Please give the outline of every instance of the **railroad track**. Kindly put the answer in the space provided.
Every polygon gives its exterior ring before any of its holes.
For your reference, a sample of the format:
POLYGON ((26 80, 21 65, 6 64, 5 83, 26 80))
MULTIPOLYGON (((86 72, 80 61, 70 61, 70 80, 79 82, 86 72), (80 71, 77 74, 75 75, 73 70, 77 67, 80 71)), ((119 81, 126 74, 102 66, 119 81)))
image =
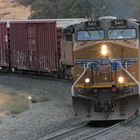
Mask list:
POLYGON ((104 129, 102 129, 102 130, 92 134, 84 137, 80 139, 77 140, 92 140, 100 137, 110 133, 115 130, 118 129, 119 129, 120 126, 125 126, 129 124, 130 125, 137 122, 138 119, 139 121, 140 117, 139 119, 140 115, 140 114, 136 115, 135 117, 135 115, 128 119, 124 121, 117 123, 116 124, 104 129))
POLYGON ((56 133, 58 134, 53 134, 49 136, 47 136, 43 138, 39 139, 40 140, 86 140, 93 139, 93 138, 98 136, 109 131, 111 131, 116 128, 119 127, 120 123, 118 123, 109 127, 105 128, 98 127, 100 128, 94 127, 90 127, 89 128, 88 123, 86 123, 82 125, 69 130, 64 132, 56 133))
POLYGON ((107 134, 112 132, 113 130, 118 128, 120 125, 120 123, 118 123, 116 124, 111 126, 107 128, 101 130, 97 132, 90 135, 84 137, 78 140, 93 140, 93 138, 95 138, 105 134, 106 132, 107 134))
POLYGON ((49 136, 47 136, 43 138, 39 139, 40 140, 61 140, 69 136, 71 136, 84 130, 88 123, 85 123, 77 127, 75 127, 69 130, 62 132, 58 132, 49 136))

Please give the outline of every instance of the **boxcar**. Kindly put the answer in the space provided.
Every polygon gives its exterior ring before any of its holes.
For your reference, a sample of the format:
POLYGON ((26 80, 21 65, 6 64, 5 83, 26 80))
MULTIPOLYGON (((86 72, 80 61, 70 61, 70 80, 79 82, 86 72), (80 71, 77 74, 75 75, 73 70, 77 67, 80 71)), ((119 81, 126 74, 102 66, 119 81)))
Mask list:
POLYGON ((10 38, 9 42, 10 46, 11 62, 11 66, 12 70, 23 70, 39 72, 56 72, 58 71, 59 63, 58 58, 57 39, 57 33, 56 22, 46 21, 42 21, 38 20, 40 21, 11 21, 10 24, 9 35, 10 33, 10 38))

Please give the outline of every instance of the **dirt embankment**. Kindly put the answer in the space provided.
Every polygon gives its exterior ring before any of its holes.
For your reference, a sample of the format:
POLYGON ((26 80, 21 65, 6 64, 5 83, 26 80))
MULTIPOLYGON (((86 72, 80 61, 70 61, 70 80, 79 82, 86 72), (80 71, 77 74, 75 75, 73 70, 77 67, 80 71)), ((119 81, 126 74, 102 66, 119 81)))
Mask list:
POLYGON ((13 19, 14 20, 23 19, 27 19, 30 15, 30 9, 29 5, 28 7, 23 6, 16 2, 16 0, 0 0, 0 19, 3 20, 13 19))

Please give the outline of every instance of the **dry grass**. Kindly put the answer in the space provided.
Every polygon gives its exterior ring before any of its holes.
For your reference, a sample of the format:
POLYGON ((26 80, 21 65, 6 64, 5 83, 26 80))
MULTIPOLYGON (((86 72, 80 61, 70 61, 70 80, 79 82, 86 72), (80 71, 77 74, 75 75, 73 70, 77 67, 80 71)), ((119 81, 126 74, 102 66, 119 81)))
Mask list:
POLYGON ((4 102, 3 106, 5 109, 6 110, 10 112, 12 114, 18 114, 28 109, 29 107, 29 101, 27 100, 28 99, 22 96, 16 95, 13 96, 9 95, 5 96, 4 94, 5 98, 5 104, 4 102))
POLYGON ((16 2, 16 0, 0 0, 0 19, 4 20, 11 19, 15 20, 22 19, 27 19, 30 15, 30 7, 26 7, 21 5, 16 2))
POLYGON ((19 114, 24 111, 28 109, 29 109, 30 105, 30 104, 29 100, 25 97, 17 94, 18 93, 11 93, 3 92, 5 93, 0 93, 0 117, 3 116, 11 115, 15 114, 19 114))
POLYGON ((6 116, 19 114, 30 108, 31 103, 45 102, 49 100, 48 99, 46 96, 47 95, 32 95, 30 96, 26 93, 21 93, 21 91, 15 91, 15 90, 8 87, 4 87, 0 85, 0 117, 2 117, 6 116), (30 97, 31 99, 28 98, 30 97))
POLYGON ((2 117, 6 116, 19 114, 30 108, 31 103, 45 102, 49 100, 48 99, 46 95, 36 94, 38 95, 33 95, 29 96, 27 93, 22 93, 22 91, 18 90, 18 91, 12 88, 11 88, 4 86, 0 85, 0 117, 2 117), (29 98, 30 97, 30 100, 29 98))

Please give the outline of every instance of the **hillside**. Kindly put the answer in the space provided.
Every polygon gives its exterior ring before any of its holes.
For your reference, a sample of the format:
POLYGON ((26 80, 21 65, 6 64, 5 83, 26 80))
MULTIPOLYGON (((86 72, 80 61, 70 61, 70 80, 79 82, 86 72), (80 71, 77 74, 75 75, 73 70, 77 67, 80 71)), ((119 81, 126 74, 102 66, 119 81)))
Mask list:
POLYGON ((11 19, 15 20, 22 19, 27 19, 30 15, 30 7, 27 7, 23 6, 16 2, 16 0, 0 0, 0 19, 3 20, 11 19))

